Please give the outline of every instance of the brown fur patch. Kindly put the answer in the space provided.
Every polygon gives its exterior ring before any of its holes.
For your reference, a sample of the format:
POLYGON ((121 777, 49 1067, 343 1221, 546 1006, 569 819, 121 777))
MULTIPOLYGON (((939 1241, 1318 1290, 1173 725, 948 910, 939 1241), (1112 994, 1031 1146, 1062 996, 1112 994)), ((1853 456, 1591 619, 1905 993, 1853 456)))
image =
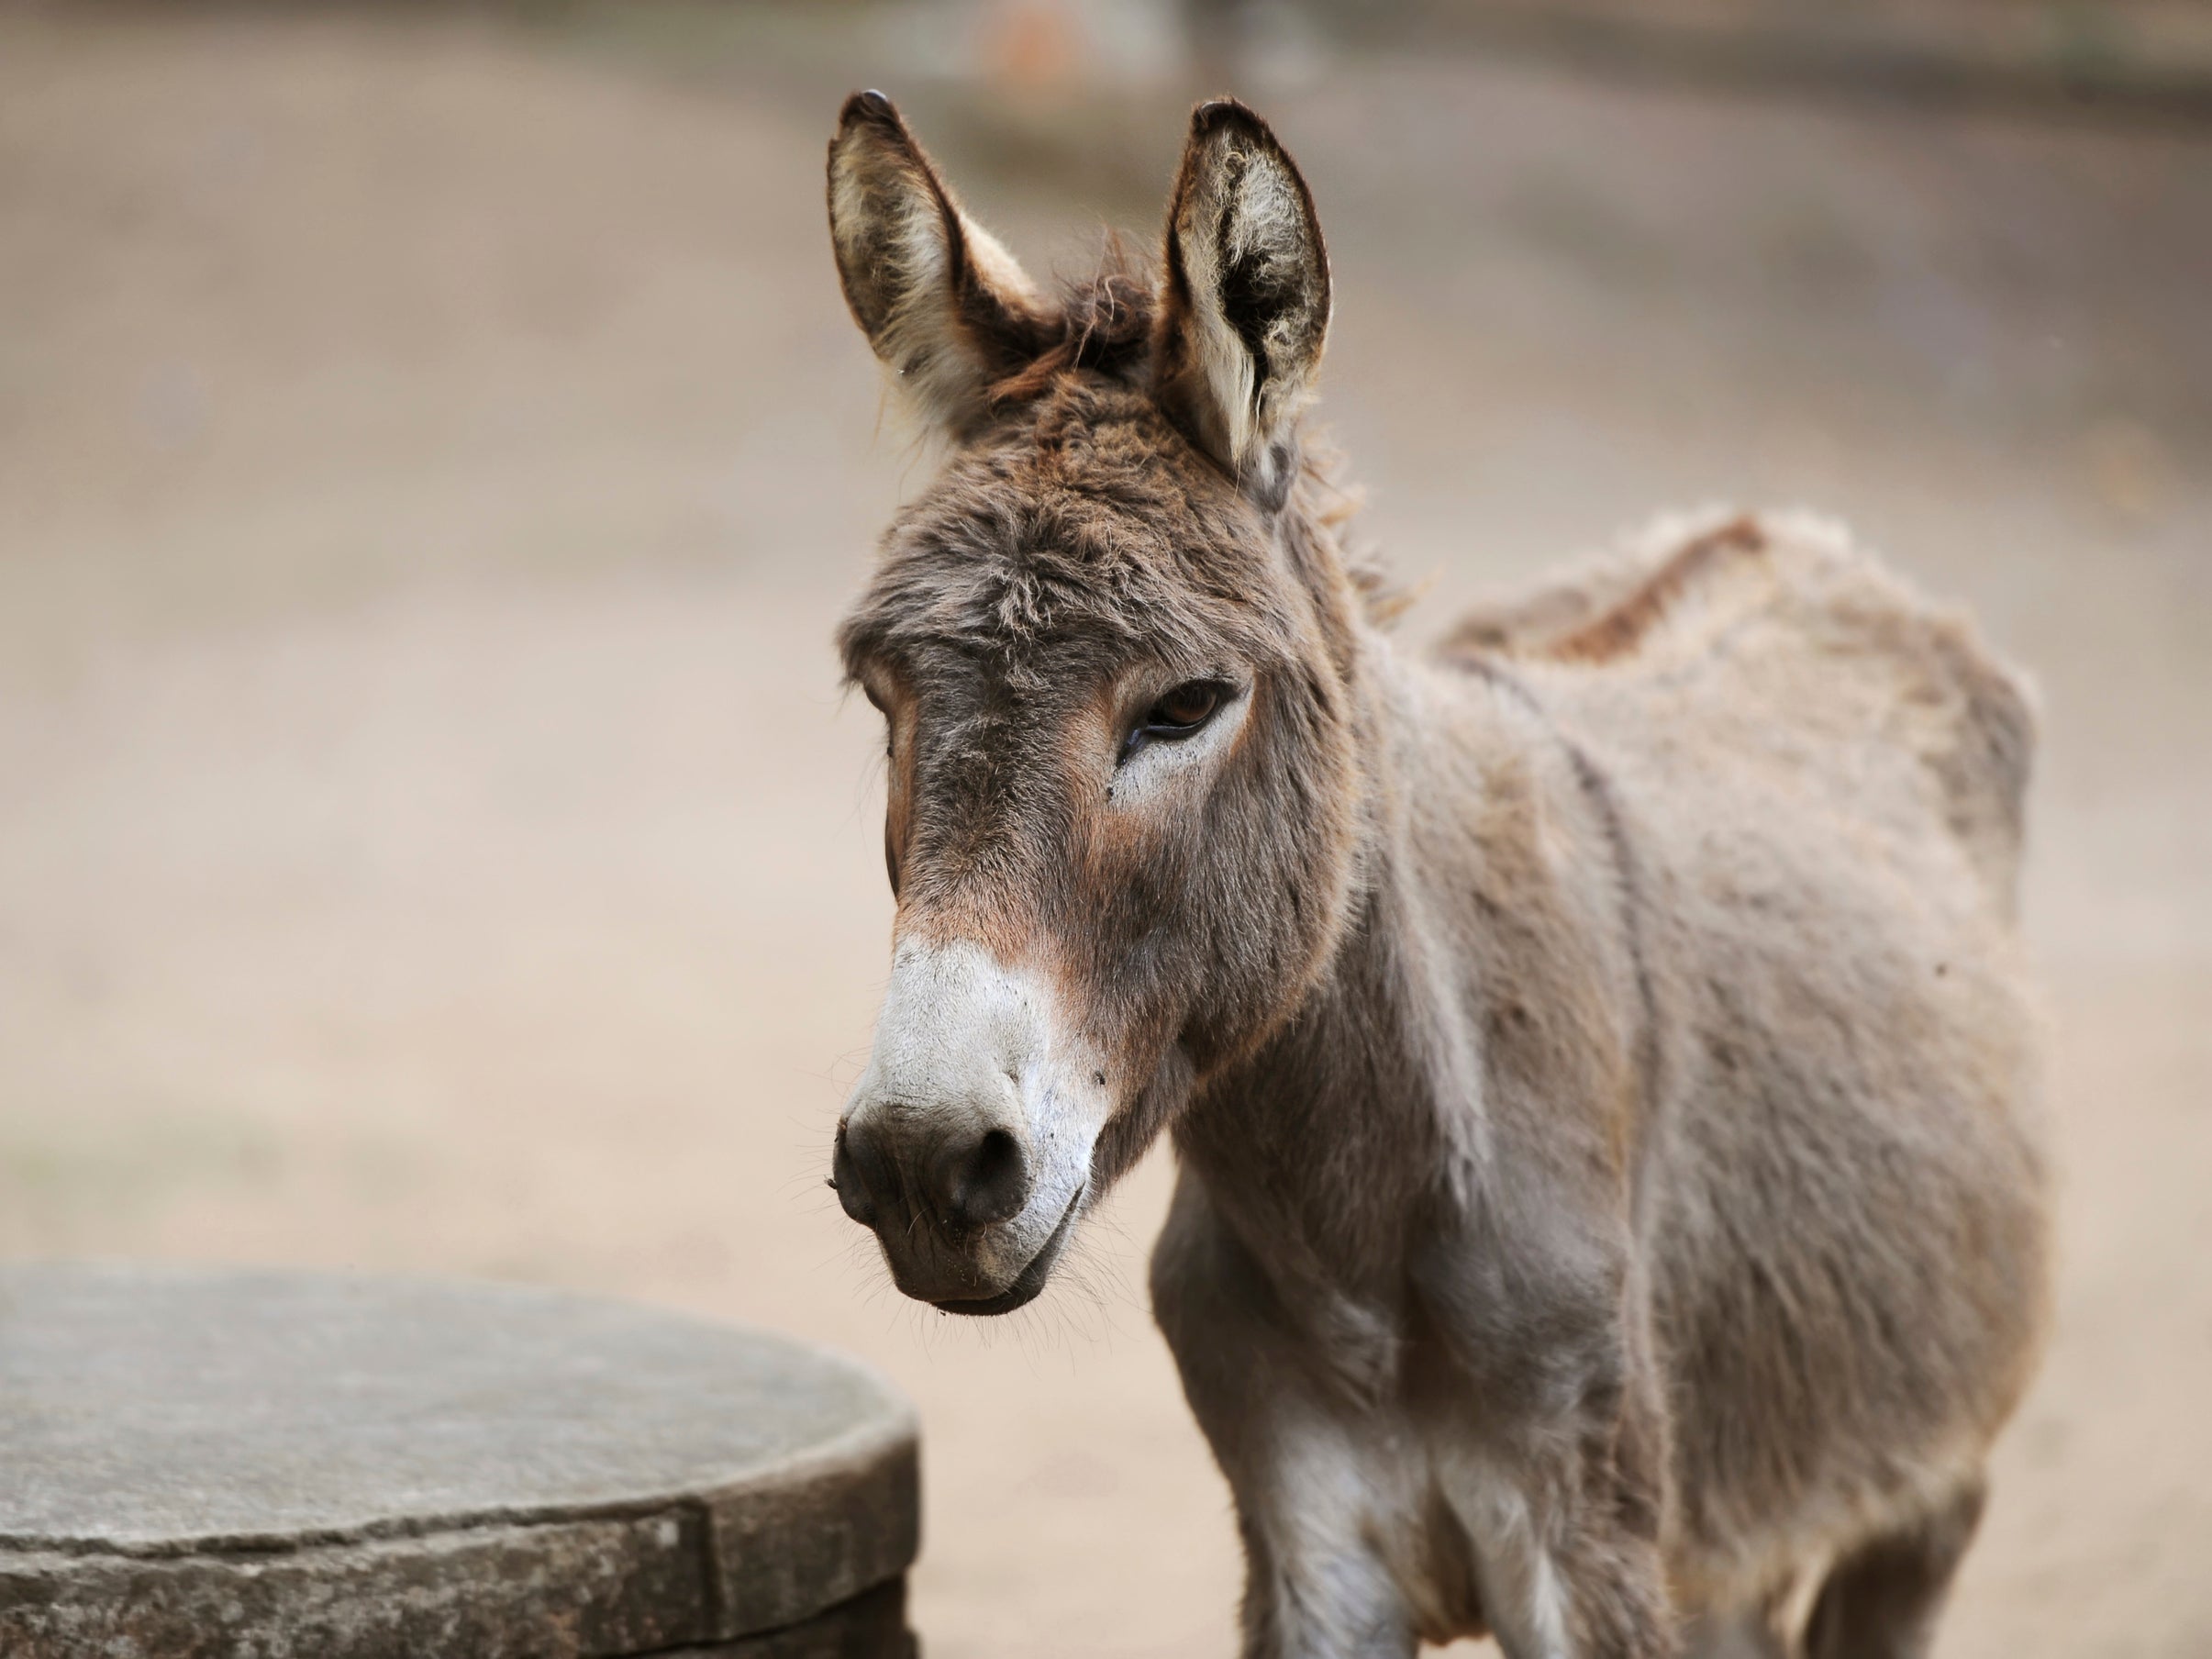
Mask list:
POLYGON ((1739 557, 1761 554, 1767 548, 1762 531, 1750 516, 1742 516, 1694 539, 1670 557, 1639 586, 1600 616, 1544 646, 1543 655, 1591 663, 1609 662, 1632 651, 1684 595, 1722 565, 1739 557))

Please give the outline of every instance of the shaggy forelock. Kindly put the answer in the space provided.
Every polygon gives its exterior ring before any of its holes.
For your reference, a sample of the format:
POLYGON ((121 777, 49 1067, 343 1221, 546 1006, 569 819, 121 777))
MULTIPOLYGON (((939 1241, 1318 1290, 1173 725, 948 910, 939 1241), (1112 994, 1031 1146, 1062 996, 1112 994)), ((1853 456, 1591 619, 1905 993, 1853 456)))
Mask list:
POLYGON ((1032 400, 1066 371, 1080 370, 1137 384, 1143 377, 1150 359, 1156 306, 1153 273, 1117 237, 1108 237, 1098 267, 1087 276, 1062 282, 1046 324, 1046 334, 1033 361, 992 384, 988 396, 995 406, 1002 409, 1032 400))
POLYGON ((1075 648, 1157 659, 1197 674, 1218 670, 1224 651, 1255 661, 1284 649, 1295 627, 1282 587, 1286 578, 1265 525, 1226 480, 1184 440, 1146 395, 1095 371, 1063 370, 962 457, 890 529, 876 576, 839 637, 850 671, 873 659, 908 660, 934 649, 992 659, 1014 681, 1075 648))

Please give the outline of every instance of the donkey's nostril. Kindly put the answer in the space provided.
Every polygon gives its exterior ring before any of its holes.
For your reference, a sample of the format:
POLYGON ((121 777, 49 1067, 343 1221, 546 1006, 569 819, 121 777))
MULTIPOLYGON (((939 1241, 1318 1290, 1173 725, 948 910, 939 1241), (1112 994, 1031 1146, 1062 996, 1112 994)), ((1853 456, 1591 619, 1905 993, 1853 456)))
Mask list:
POLYGON ((978 1227, 1006 1220, 1019 1213, 1028 1201, 1031 1186, 1027 1161, 1017 1139, 1006 1130, 996 1129, 986 1131, 961 1163, 950 1184, 950 1205, 952 1219, 961 1226, 978 1227))
POLYGON ((877 1218, 876 1205, 850 1144, 850 1137, 847 1126, 840 1125, 836 1141, 833 1161, 832 1184, 839 1196, 841 1207, 850 1219, 865 1226, 873 1226, 877 1218))

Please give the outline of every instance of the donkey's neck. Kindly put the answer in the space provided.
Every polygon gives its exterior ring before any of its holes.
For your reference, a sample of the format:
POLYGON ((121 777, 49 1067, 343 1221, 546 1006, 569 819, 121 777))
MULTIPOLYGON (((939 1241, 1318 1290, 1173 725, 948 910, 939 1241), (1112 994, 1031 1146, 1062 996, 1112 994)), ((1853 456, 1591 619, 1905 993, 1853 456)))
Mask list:
POLYGON ((1248 1060, 1206 1081, 1177 1128, 1177 1146, 1227 1221, 1271 1261, 1353 1297, 1393 1297, 1412 1234, 1447 1210, 1482 1207, 1501 1146, 1535 1147, 1602 1173, 1635 1147, 1652 1014, 1630 912, 1620 823, 1608 785, 1530 694, 1506 671, 1432 669, 1406 661, 1372 630, 1362 637, 1358 688, 1369 730, 1362 874, 1348 927, 1328 971, 1295 1015, 1248 1060), (1595 1103, 1589 1121, 1618 1127, 1617 1136, 1590 1146, 1566 1144, 1553 1107, 1570 1097, 1595 1103))
POLYGON ((1351 1285, 1392 1271, 1407 1210, 1439 1148, 1440 1090, 1474 1083, 1474 1056, 1439 1051, 1439 1039, 1457 1028, 1433 979, 1441 959, 1430 938, 1423 874, 1404 820, 1419 742, 1417 674, 1378 633, 1363 630, 1356 689, 1366 734, 1362 840, 1347 923, 1327 969, 1294 1015, 1253 1053, 1205 1082, 1175 1129, 1177 1149, 1234 1227, 1274 1254, 1310 1253, 1313 1269, 1351 1285))

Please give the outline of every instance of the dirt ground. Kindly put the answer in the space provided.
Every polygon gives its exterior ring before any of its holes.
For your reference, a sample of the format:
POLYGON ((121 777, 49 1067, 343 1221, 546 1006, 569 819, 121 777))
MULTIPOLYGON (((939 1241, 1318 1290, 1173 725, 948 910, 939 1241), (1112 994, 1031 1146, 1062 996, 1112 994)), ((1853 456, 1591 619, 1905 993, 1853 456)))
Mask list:
MULTIPOLYGON (((1149 237, 1180 131, 1171 91, 1003 98, 912 75, 898 31, 737 34, 438 21, 0 13, 0 1251, 342 1264, 551 1282, 781 1327, 866 1354, 915 1395, 925 1419, 928 1527, 914 1617, 932 1655, 1179 1655, 1228 1651, 1238 1567, 1224 1496, 1145 1311, 1141 1264, 1166 1188, 1155 1156, 1092 1230, 1074 1276, 1018 1319, 980 1330, 898 1303, 823 1186, 829 1126, 865 1048, 887 941, 873 714, 839 695, 828 636, 893 503, 925 470, 882 420, 876 374, 834 291, 817 179, 837 95, 867 81, 905 95, 984 217, 1040 263, 1077 256, 1102 214, 1149 237)), ((2046 736, 2027 911, 2049 988, 2064 1257, 2056 1344, 1997 1461, 1995 1503, 1941 1648, 1952 1659, 2058 1653, 2199 1659, 2212 1639, 2212 136, 1607 86, 1531 65, 1306 58, 1256 90, 1314 179, 1339 276, 1326 408, 1372 492, 1366 529, 1429 594, 1405 634, 1662 505, 1809 503, 1847 517, 1929 587, 1964 598, 2043 688, 2046 736)))

